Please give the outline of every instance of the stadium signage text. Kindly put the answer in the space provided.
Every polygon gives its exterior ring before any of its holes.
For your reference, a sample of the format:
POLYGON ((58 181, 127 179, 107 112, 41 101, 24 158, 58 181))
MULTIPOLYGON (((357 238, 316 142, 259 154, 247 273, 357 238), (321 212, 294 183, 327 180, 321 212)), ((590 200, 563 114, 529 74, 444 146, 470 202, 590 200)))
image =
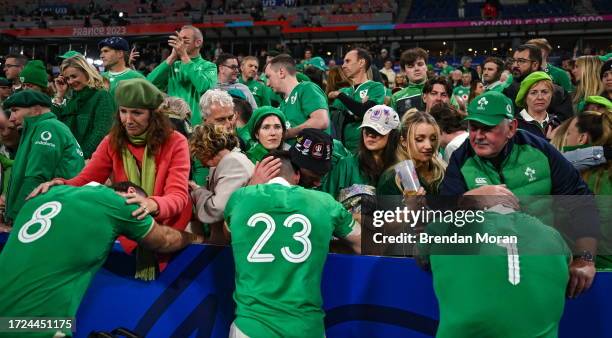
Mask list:
POLYGON ((524 19, 491 20, 475 21, 470 21, 470 26, 500 26, 523 25, 540 24, 563 23, 570 23, 593 22, 600 22, 605 21, 604 17, 600 16, 574 16, 570 17, 552 17, 546 18, 524 19))
POLYGON ((125 35, 127 34, 127 30, 125 26, 112 26, 110 27, 83 27, 73 28, 72 36, 87 37, 94 36, 110 36, 125 35))

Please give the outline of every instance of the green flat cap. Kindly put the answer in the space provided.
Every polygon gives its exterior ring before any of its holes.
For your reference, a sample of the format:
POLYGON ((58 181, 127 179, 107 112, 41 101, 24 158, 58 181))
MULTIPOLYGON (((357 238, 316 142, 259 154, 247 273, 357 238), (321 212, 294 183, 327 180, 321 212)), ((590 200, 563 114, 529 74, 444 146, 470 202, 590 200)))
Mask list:
POLYGON ((612 110, 612 102, 606 98, 605 98, 601 96, 588 96, 585 101, 585 104, 595 104, 600 105, 605 107, 609 110, 612 110))
POLYGON ((41 92, 35 90, 27 89, 18 92, 8 97, 3 103, 3 109, 9 109, 12 107, 31 107, 37 105, 48 107, 52 106, 51 98, 47 95, 41 92))
POLYGON ((155 109, 160 106, 164 99, 163 93, 151 83, 145 79, 137 78, 139 79, 134 79, 124 80, 120 82, 115 91, 115 100, 118 106, 129 108, 155 109))
POLYGON ((280 120, 282 125, 286 127, 286 118, 284 113, 280 109, 269 106, 263 106, 254 110, 249 120, 246 125, 253 140, 256 139, 254 134, 255 132, 254 128, 257 123, 266 116, 273 115, 277 116, 280 120))
POLYGON ((473 99, 468 106, 468 115, 464 120, 475 121, 490 126, 496 126, 504 119, 514 119, 512 104, 511 100, 501 93, 494 91, 488 91, 473 99))
POLYGON ((229 95, 235 98, 239 98, 245 100, 247 100, 246 95, 240 90, 236 88, 232 88, 227 91, 229 95))
POLYGON ((530 88, 536 83, 540 81, 547 80, 552 82, 552 78, 546 73, 542 71, 537 71, 530 74, 525 78, 521 82, 519 90, 516 97, 515 102, 519 107, 525 107, 525 97, 530 88))
POLYGON ((46 70, 45 65, 41 60, 32 60, 27 63, 19 75, 21 83, 26 83, 33 84, 46 89, 48 86, 48 74, 46 70))

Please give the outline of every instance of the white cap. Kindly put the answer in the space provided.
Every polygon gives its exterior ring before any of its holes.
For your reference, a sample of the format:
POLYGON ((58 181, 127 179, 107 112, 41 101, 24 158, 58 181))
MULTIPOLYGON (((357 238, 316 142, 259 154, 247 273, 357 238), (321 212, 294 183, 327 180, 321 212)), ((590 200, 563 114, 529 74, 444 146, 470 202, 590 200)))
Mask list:
POLYGON ((382 135, 386 135, 391 132, 391 130, 398 128, 400 124, 400 120, 397 112, 393 109, 385 105, 377 105, 369 109, 368 109, 364 115, 362 124, 359 128, 369 127, 373 129, 377 132, 382 135))

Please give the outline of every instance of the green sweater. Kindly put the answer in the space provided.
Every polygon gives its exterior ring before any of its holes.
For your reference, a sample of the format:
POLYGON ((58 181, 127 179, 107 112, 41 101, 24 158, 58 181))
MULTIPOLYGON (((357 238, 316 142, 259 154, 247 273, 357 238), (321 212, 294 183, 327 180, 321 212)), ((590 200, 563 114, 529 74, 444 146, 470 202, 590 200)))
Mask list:
POLYGON ((213 63, 205 60, 200 56, 192 58, 190 63, 184 63, 179 60, 170 65, 165 61, 156 67, 146 78, 162 91, 169 95, 181 98, 185 100, 191 108, 192 114, 191 124, 194 126, 200 124, 202 120, 199 105, 200 98, 207 90, 215 87, 217 80, 217 66, 213 63))
POLYGON ((89 159, 102 140, 108 133, 112 125, 114 115, 117 109, 114 99, 108 91, 101 89, 96 89, 87 87, 79 91, 74 91, 72 97, 68 99, 65 106, 54 106, 53 111, 63 123, 67 125, 81 147, 85 158, 89 159))
POLYGON ((57 177, 71 178, 77 175, 84 166, 83 153, 75 138, 66 125, 58 121, 54 113, 48 112, 41 115, 32 117, 25 117, 20 142, 14 162, 10 179, 6 201, 6 217, 14 220, 25 201, 25 197, 40 184, 57 177))

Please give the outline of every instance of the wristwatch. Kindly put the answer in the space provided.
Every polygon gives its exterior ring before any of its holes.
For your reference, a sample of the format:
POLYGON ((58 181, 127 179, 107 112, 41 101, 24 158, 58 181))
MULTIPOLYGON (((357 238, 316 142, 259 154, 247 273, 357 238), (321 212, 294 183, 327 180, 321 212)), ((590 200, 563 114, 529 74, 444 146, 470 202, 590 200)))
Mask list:
POLYGON ((589 251, 588 250, 584 250, 578 255, 574 255, 573 258, 576 259, 580 259, 587 262, 594 262, 594 258, 593 254, 589 251))

